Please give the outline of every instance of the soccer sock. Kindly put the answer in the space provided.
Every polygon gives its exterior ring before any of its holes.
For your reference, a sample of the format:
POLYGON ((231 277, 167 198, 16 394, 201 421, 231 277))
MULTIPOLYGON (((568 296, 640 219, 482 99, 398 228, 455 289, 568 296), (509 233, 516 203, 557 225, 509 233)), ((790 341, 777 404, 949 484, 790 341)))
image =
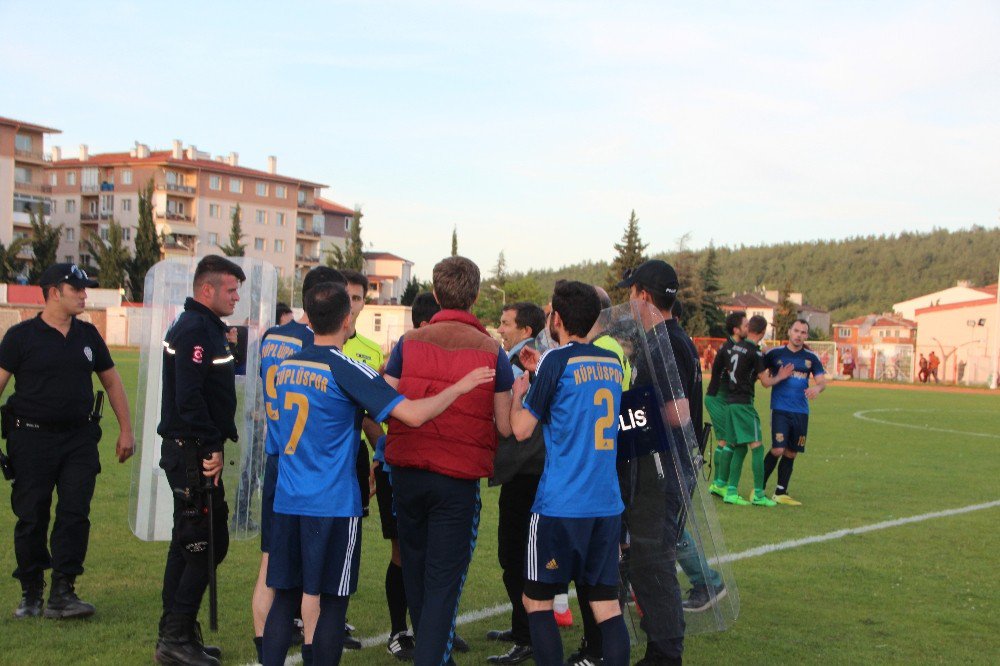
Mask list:
POLYGON ((277 589, 265 623, 264 633, 262 638, 263 652, 261 662, 265 666, 283 666, 291 641, 294 624, 293 619, 297 602, 301 598, 300 590, 277 589))
POLYGON ((765 454, 763 446, 759 446, 751 451, 755 496, 760 497, 764 497, 764 458, 765 454))
POLYGON ((407 629, 406 614, 407 610, 402 568, 390 561, 386 570, 385 583, 385 592, 390 618, 392 636, 407 629))
POLYGON ((257 663, 263 663, 263 637, 256 637, 253 639, 255 647, 257 656, 257 663))
POLYGON ((312 666, 313 662, 313 648, 312 644, 302 644, 301 654, 304 666, 312 666))
POLYGON ((541 666, 561 666, 563 662, 563 651, 560 637, 553 610, 546 610, 528 613, 528 618, 534 658, 537 664, 541 666))
POLYGON ((714 458, 713 462, 715 466, 715 479, 714 484, 718 486, 725 486, 728 480, 733 450, 728 444, 725 446, 715 448, 714 458))
POLYGON ((770 453, 769 452, 765 459, 764 466, 764 482, 765 486, 772 473, 777 465, 780 458, 770 453))
POLYGON ((794 458, 782 457, 778 467, 777 485, 775 494, 786 494, 793 468, 794 458))
POLYGON ((344 628, 349 597, 329 594, 320 594, 320 612, 313 638, 312 649, 314 663, 320 664, 332 664, 339 663, 342 655, 345 635, 344 628))
POLYGON ((618 615, 606 620, 599 625, 603 639, 603 662, 605 666, 627 666, 630 662, 630 641, 625 623, 622 615, 618 615))
POLYGON ((602 634, 591 607, 588 600, 589 599, 586 587, 578 588, 578 600, 580 607, 580 614, 584 630, 584 634, 583 638, 586 644, 586 654, 589 656, 595 656, 601 654, 602 648, 602 634))
POLYGON ((728 481, 727 495, 738 494, 738 488, 742 472, 742 469, 747 452, 748 445, 743 444, 734 446, 731 460, 728 481))

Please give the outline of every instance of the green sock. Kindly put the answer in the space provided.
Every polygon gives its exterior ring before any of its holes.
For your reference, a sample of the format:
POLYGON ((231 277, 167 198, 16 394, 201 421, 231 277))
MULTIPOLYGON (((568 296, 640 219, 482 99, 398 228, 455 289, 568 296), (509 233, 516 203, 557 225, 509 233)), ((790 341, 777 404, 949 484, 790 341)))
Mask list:
POLYGON ((759 498, 764 496, 764 456, 765 454, 763 446, 759 446, 751 451, 755 496, 759 498))
POLYGON ((730 462, 732 458, 732 449, 727 445, 723 447, 716 447, 714 455, 715 476, 714 485, 719 486, 724 486, 727 482, 730 469, 730 462))
POLYGON ((747 445, 734 445, 731 458, 728 482, 727 494, 731 495, 738 494, 738 488, 741 476, 743 464, 747 453, 747 445))

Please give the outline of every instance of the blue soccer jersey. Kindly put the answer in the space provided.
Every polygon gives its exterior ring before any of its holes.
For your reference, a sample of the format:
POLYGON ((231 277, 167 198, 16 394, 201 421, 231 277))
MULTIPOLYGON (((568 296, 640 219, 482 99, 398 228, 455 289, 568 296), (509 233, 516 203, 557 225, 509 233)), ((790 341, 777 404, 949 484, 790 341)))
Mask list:
MULTIPOLYGON (((274 379, 278 367, 282 361, 312 344, 314 337, 313 332, 307 325, 293 321, 284 325, 273 327, 266 332, 261 343, 261 353, 260 372, 264 388, 264 404, 269 423, 278 420, 278 407, 274 379)), ((280 449, 279 444, 273 433, 274 428, 269 426, 265 446, 265 454, 273 456, 278 455, 280 449)))
POLYGON ((620 515, 623 509, 616 470, 616 444, 624 373, 617 357, 613 352, 589 344, 572 343, 545 352, 539 365, 536 377, 525 399, 525 407, 542 423, 546 450, 545 464, 532 509, 534 513, 552 517, 584 518, 620 515))
POLYGON ((809 414, 809 404, 804 391, 809 387, 809 375, 818 376, 826 373, 818 356, 806 348, 793 353, 786 345, 770 350, 765 357, 765 366, 775 375, 783 365, 791 364, 795 367, 792 375, 771 388, 771 409, 795 413, 809 414))
POLYGON ((284 361, 276 372, 275 381, 279 418, 273 423, 281 449, 274 507, 276 513, 324 517, 349 517, 362 515, 361 500, 355 469, 359 436, 357 413, 363 408, 377 421, 384 421, 392 409, 404 398, 385 382, 375 370, 346 356, 336 347, 313 345, 284 361))

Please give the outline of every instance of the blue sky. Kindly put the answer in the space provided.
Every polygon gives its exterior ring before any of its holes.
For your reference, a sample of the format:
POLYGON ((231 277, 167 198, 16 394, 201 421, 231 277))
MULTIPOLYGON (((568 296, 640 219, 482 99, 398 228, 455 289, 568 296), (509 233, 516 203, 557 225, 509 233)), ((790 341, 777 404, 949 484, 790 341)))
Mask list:
POLYGON ((457 226, 460 251, 487 268, 503 248, 510 268, 555 267, 587 259, 609 259, 633 207, 650 251, 670 250, 687 233, 689 246, 754 244, 875 233, 996 225, 1000 206, 1000 8, 996 2, 731 2, 314 2, 0 2, 0 114, 61 128, 52 142, 72 154, 82 142, 95 152, 129 149, 135 140, 163 149, 175 138, 217 155, 237 151, 242 165, 265 169, 267 155, 277 154, 279 172, 329 184, 329 198, 365 209, 364 240, 417 262, 416 275, 429 279, 432 263, 449 252, 452 227, 457 226))

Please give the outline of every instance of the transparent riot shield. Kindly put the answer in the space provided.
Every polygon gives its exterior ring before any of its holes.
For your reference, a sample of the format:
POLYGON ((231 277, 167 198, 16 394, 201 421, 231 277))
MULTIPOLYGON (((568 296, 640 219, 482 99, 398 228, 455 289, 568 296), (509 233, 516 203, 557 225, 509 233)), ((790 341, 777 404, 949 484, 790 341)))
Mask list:
POLYGON ((632 302, 603 311, 599 324, 620 343, 632 367, 632 387, 622 395, 618 444, 619 478, 626 507, 623 517, 627 543, 622 560, 622 597, 626 607, 625 614, 634 641, 667 644, 689 634, 725 630, 739 614, 739 597, 713 505, 702 477, 703 455, 690 414, 665 322, 655 308, 640 302, 632 302), (703 584, 710 590, 712 604, 700 612, 683 612, 681 604, 682 592, 703 584))
MULTIPOLYGON (((136 400, 136 454, 133 459, 129 520, 133 533, 144 541, 170 540, 172 526, 173 494, 159 463, 160 440, 156 432, 160 417, 163 353, 162 343, 168 329, 182 312, 185 299, 192 294, 192 277, 199 257, 167 259, 156 264, 147 274, 145 282, 139 373, 136 400)), ((236 330, 236 379, 237 405, 236 420, 239 442, 226 442, 223 479, 230 511, 230 533, 233 538, 242 539, 253 537, 259 531, 260 497, 263 472, 265 429, 262 388, 259 378, 260 338, 273 323, 276 301, 277 277, 275 268, 269 262, 247 257, 230 257, 244 269, 247 278, 240 289, 240 299, 233 314, 224 320, 236 330)))

